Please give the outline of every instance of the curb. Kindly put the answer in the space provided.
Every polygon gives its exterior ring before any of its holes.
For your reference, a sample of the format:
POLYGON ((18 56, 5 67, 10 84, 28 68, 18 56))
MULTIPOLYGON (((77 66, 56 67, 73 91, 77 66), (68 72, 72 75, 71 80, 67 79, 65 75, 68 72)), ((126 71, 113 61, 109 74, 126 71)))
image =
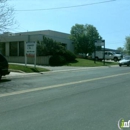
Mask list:
POLYGON ((21 76, 30 75, 43 74, 47 74, 59 72, 63 72, 72 71, 85 70, 97 69, 101 68, 99 69, 103 68, 107 68, 116 67, 119 65, 114 65, 110 66, 106 66, 94 67, 85 67, 79 68, 81 67, 78 68, 76 67, 72 69, 73 68, 69 69, 56 70, 52 70, 45 72, 39 72, 27 73, 20 70, 17 70, 9 69, 10 72, 16 72, 20 74, 21 75, 15 74, 17 75, 8 75, 8 77, 21 76))
POLYGON ((17 70, 9 69, 10 72, 15 72, 22 73, 26 73, 26 72, 19 70, 17 70))

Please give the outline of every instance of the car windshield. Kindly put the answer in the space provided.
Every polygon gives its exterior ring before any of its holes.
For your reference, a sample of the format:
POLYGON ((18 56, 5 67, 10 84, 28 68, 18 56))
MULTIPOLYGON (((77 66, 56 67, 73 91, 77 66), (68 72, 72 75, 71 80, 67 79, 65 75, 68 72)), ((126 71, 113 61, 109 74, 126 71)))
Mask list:
POLYGON ((112 54, 117 54, 114 52, 112 52, 112 54))
POLYGON ((130 57, 125 57, 122 59, 129 60, 130 60, 130 57))

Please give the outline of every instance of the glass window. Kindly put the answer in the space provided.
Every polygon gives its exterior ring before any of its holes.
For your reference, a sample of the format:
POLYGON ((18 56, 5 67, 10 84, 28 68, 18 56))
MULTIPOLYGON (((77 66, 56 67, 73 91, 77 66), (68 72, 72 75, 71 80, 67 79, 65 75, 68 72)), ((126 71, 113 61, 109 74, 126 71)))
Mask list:
POLYGON ((17 56, 17 50, 18 52, 17 47, 17 42, 10 42, 10 56, 17 56))
POLYGON ((107 52, 105 52, 105 55, 107 55, 107 52))
POLYGON ((24 56, 24 41, 20 41, 19 44, 19 56, 24 56))
POLYGON ((113 55, 110 51, 108 54, 109 55, 113 55))

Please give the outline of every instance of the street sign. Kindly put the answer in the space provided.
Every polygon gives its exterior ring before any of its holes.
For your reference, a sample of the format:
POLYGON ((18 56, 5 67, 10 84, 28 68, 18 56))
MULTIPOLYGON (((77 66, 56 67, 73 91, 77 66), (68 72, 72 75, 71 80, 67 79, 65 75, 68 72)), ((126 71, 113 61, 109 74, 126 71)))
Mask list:
POLYGON ((36 47, 37 45, 36 44, 38 43, 34 42, 26 42, 25 45, 25 67, 27 64, 27 57, 34 57, 34 67, 36 67, 36 47))
POLYGON ((36 43, 34 42, 26 42, 26 56, 29 57, 34 57, 36 54, 36 43))
POLYGON ((95 46, 105 46, 105 41, 103 40, 98 40, 95 42, 95 46))

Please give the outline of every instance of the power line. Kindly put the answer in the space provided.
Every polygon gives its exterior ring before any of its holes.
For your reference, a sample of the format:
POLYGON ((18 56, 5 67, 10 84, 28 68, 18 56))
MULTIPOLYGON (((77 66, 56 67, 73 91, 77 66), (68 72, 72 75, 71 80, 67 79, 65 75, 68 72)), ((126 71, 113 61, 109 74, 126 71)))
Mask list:
POLYGON ((22 10, 14 10, 17 11, 38 11, 51 10, 65 9, 70 8, 75 8, 80 7, 93 5, 106 3, 115 1, 117 0, 106 0, 108 1, 104 1, 92 3, 79 5, 70 6, 58 7, 52 8, 38 9, 22 10))

